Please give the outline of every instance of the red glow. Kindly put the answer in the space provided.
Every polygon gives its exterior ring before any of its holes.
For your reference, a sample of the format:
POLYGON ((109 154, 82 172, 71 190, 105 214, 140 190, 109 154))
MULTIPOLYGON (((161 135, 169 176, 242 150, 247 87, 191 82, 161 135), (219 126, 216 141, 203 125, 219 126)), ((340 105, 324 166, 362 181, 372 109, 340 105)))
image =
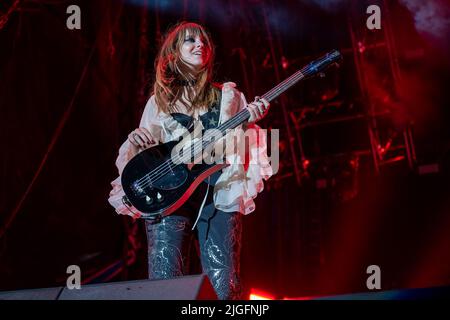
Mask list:
POLYGON ((274 296, 260 290, 252 288, 250 292, 249 299, 250 300, 275 300, 275 298, 274 296))
POLYGON ((289 66, 289 61, 283 56, 281 59, 281 64, 283 69, 287 69, 289 66))
POLYGON ((363 53, 366 49, 365 45, 361 42, 358 42, 358 49, 360 53, 363 53))
POLYGON ((308 167, 310 163, 310 161, 306 159, 306 160, 303 161, 303 167, 304 169, 308 168, 308 167))

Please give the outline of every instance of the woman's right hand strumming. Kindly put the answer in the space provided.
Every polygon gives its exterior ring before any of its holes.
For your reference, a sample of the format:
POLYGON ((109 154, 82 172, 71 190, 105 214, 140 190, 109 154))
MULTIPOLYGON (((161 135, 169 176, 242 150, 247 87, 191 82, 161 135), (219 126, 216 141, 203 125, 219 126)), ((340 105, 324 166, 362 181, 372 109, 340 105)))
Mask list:
POLYGON ((132 147, 135 154, 139 152, 139 148, 140 149, 144 150, 152 146, 156 143, 155 139, 151 136, 150 132, 145 128, 141 127, 134 130, 128 135, 128 139, 131 144, 132 147))

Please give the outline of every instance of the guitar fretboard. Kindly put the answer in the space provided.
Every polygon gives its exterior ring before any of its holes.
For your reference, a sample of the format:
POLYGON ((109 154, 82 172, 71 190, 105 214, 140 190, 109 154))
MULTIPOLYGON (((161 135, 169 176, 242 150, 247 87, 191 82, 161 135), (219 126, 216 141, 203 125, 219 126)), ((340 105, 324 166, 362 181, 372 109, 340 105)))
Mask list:
MULTIPOLYGON (((337 61, 341 56, 338 50, 333 50, 320 58, 312 62, 293 74, 273 88, 261 96, 269 102, 273 100, 301 80, 305 78, 316 74, 320 72, 330 65, 337 61)), ((230 119, 217 127, 216 130, 219 130, 222 136, 226 135, 227 130, 236 128, 250 118, 250 113, 246 108, 240 111, 230 119)), ((192 155, 197 155, 201 153, 212 143, 214 143, 214 139, 206 133, 201 142, 197 142, 191 146, 192 155)), ((187 159, 177 159, 184 162, 187 159)))

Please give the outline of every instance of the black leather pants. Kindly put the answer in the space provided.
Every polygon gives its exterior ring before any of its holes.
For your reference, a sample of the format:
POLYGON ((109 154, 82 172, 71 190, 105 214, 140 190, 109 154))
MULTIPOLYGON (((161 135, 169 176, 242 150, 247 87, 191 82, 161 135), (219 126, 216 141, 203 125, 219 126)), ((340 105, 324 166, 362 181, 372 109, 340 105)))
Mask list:
POLYGON ((191 247, 197 239, 200 250, 200 257, 203 273, 207 274, 217 294, 220 299, 241 299, 241 287, 239 278, 242 222, 242 215, 238 213, 229 213, 217 210, 212 202, 212 196, 204 207, 200 218, 195 229, 191 230, 199 208, 198 201, 193 205, 192 201, 176 213, 166 217, 156 223, 145 221, 146 225, 148 245, 148 261, 149 279, 165 279, 190 274, 190 257, 191 247), (187 214, 183 208, 189 210, 187 214), (197 211, 193 210, 197 206, 197 211))

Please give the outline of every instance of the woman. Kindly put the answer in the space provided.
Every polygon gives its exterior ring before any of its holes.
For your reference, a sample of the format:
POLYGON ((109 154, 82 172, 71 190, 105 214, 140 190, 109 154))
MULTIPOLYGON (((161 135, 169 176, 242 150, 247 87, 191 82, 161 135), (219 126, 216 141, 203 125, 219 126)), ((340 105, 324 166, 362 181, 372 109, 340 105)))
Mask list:
MULTIPOLYGON (((147 230, 149 279, 163 279, 189 274, 189 253, 193 237, 197 240, 203 272, 207 274, 220 299, 239 299, 241 292, 239 274, 239 263, 242 214, 247 214, 256 209, 253 200, 263 188, 263 179, 268 179, 272 173, 267 157, 265 140, 260 138, 257 142, 256 133, 250 134, 250 149, 247 156, 252 165, 245 167, 240 161, 235 161, 200 185, 186 203, 174 213, 159 220, 145 220, 147 230), (258 158, 258 164, 251 159, 258 158)), ((209 36, 202 26, 194 23, 182 22, 171 29, 166 36, 155 63, 156 69, 156 80, 154 84, 153 93, 146 105, 138 128, 132 131, 120 149, 116 163, 120 174, 128 161, 139 152, 147 148, 179 138, 183 132, 199 125, 204 129, 213 128, 227 120, 243 108, 247 108, 251 115, 246 125, 256 132, 260 128, 253 124, 264 116, 270 104, 263 99, 247 104, 245 98, 235 87, 234 83, 225 83, 221 87, 212 83, 212 71, 214 56, 214 48, 209 36)), ((118 213, 139 217, 140 213, 135 208, 127 206, 122 203, 123 192, 119 177, 113 181, 109 201, 118 213)))

